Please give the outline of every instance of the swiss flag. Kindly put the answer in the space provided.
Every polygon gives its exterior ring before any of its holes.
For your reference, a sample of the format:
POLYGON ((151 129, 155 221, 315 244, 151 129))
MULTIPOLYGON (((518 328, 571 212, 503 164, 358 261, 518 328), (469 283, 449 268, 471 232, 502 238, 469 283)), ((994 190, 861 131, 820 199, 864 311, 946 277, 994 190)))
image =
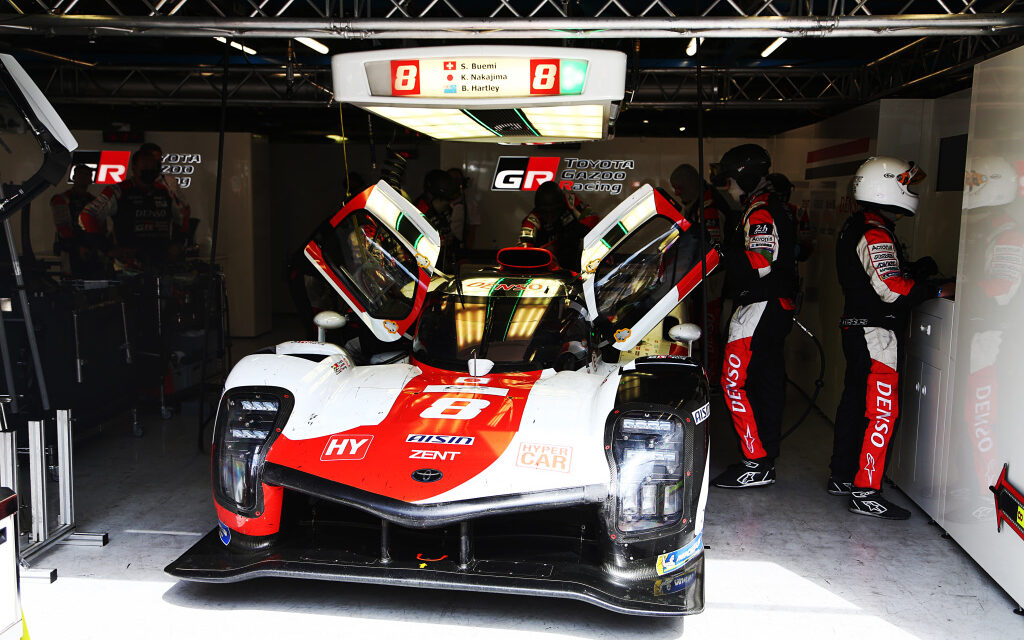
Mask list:
POLYGON ((456 68, 456 62, 454 61, 445 61, 444 64, 444 70, 447 71, 454 71, 456 68))

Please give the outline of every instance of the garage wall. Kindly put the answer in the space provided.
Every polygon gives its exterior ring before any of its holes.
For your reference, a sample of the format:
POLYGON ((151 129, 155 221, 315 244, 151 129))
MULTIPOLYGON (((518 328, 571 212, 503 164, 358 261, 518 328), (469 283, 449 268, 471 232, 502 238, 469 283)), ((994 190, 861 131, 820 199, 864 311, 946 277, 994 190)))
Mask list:
MULTIPOLYGON (((1024 316, 1020 286, 1024 253, 1024 161, 1024 47, 978 64, 974 71, 974 87, 968 150, 968 173, 971 189, 964 195, 953 338, 953 377, 949 388, 947 456, 940 459, 934 474, 942 511, 939 523, 1017 603, 1024 602, 1024 543, 1005 522, 999 529, 990 487, 995 485, 1002 471, 1006 482, 1018 490, 1024 488, 1024 432, 1020 425, 1024 397, 1021 393, 1024 347, 1017 331, 1024 316)), ((927 446, 939 425, 920 425, 920 446, 927 446)), ((1011 522, 1024 522, 1024 516, 1015 506, 1005 511, 1011 522)))
MULTIPOLYGON (((225 270, 231 317, 231 333, 240 336, 258 335, 270 329, 271 316, 261 297, 269 285, 264 256, 269 255, 268 234, 258 231, 268 227, 258 219, 253 207, 253 152, 252 135, 245 133, 228 133, 225 137, 225 169, 222 187, 221 225, 218 241, 218 261, 225 270)), ((210 132, 146 132, 146 140, 159 144, 166 154, 179 156, 181 169, 190 180, 181 193, 190 202, 193 217, 202 220, 196 235, 202 259, 209 257, 215 192, 218 135, 210 132)), ((40 163, 37 148, 28 135, 4 134, 3 139, 12 153, 0 149, 0 176, 5 180, 25 180, 40 163)), ((48 202, 55 193, 66 190, 71 185, 62 185, 46 191, 33 202, 31 222, 32 245, 37 257, 51 257, 55 229, 48 202)), ((80 150, 113 150, 134 151, 139 144, 103 143, 100 130, 75 130, 80 150)), ((18 246, 20 251, 20 215, 13 218, 18 246)), ((89 191, 97 195, 103 188, 95 184, 89 191)))

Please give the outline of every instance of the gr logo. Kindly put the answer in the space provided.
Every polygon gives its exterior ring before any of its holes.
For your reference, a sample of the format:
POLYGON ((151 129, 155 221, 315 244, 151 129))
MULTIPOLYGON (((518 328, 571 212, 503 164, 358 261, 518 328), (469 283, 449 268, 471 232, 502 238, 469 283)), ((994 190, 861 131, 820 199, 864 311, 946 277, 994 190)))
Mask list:
MULTIPOLYGON (((95 184, 117 184, 128 178, 128 169, 131 153, 130 151, 85 151, 75 150, 72 156, 72 165, 84 164, 94 170, 93 180, 95 184)), ((68 182, 71 183, 70 176, 68 182)))
POLYGON ((492 183, 492 191, 536 191, 541 183, 554 180, 559 167, 560 157, 555 157, 502 156, 498 161, 492 183))

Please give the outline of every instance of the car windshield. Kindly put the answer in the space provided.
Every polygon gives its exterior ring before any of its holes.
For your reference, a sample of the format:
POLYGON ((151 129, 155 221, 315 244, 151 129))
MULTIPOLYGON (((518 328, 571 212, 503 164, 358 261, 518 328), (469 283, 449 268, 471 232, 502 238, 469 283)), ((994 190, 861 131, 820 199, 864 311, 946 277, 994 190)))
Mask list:
POLYGON ((494 361, 496 370, 511 371, 538 370, 553 367, 560 354, 570 349, 573 342, 583 343, 587 335, 587 325, 572 303, 564 283, 556 279, 523 277, 479 277, 464 279, 460 292, 455 283, 449 283, 428 294, 413 344, 415 357, 427 364, 443 368, 465 370, 467 360, 475 357, 494 361))

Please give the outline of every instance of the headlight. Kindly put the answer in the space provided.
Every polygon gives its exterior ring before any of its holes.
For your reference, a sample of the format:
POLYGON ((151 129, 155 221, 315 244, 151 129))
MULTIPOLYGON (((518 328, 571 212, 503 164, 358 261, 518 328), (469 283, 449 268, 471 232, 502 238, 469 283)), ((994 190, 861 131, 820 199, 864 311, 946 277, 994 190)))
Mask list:
POLYGON ((617 470, 616 501, 616 520, 619 531, 623 533, 640 533, 679 524, 682 513, 684 426, 679 418, 671 414, 651 412, 626 412, 618 418, 613 434, 612 449, 617 470))
POLYGON ((291 396, 282 390, 278 393, 267 391, 243 391, 231 390, 225 397, 218 414, 215 435, 214 485, 218 500, 223 506, 242 515, 252 516, 260 510, 261 496, 259 491, 263 462, 270 445, 280 430, 291 404, 291 396))

